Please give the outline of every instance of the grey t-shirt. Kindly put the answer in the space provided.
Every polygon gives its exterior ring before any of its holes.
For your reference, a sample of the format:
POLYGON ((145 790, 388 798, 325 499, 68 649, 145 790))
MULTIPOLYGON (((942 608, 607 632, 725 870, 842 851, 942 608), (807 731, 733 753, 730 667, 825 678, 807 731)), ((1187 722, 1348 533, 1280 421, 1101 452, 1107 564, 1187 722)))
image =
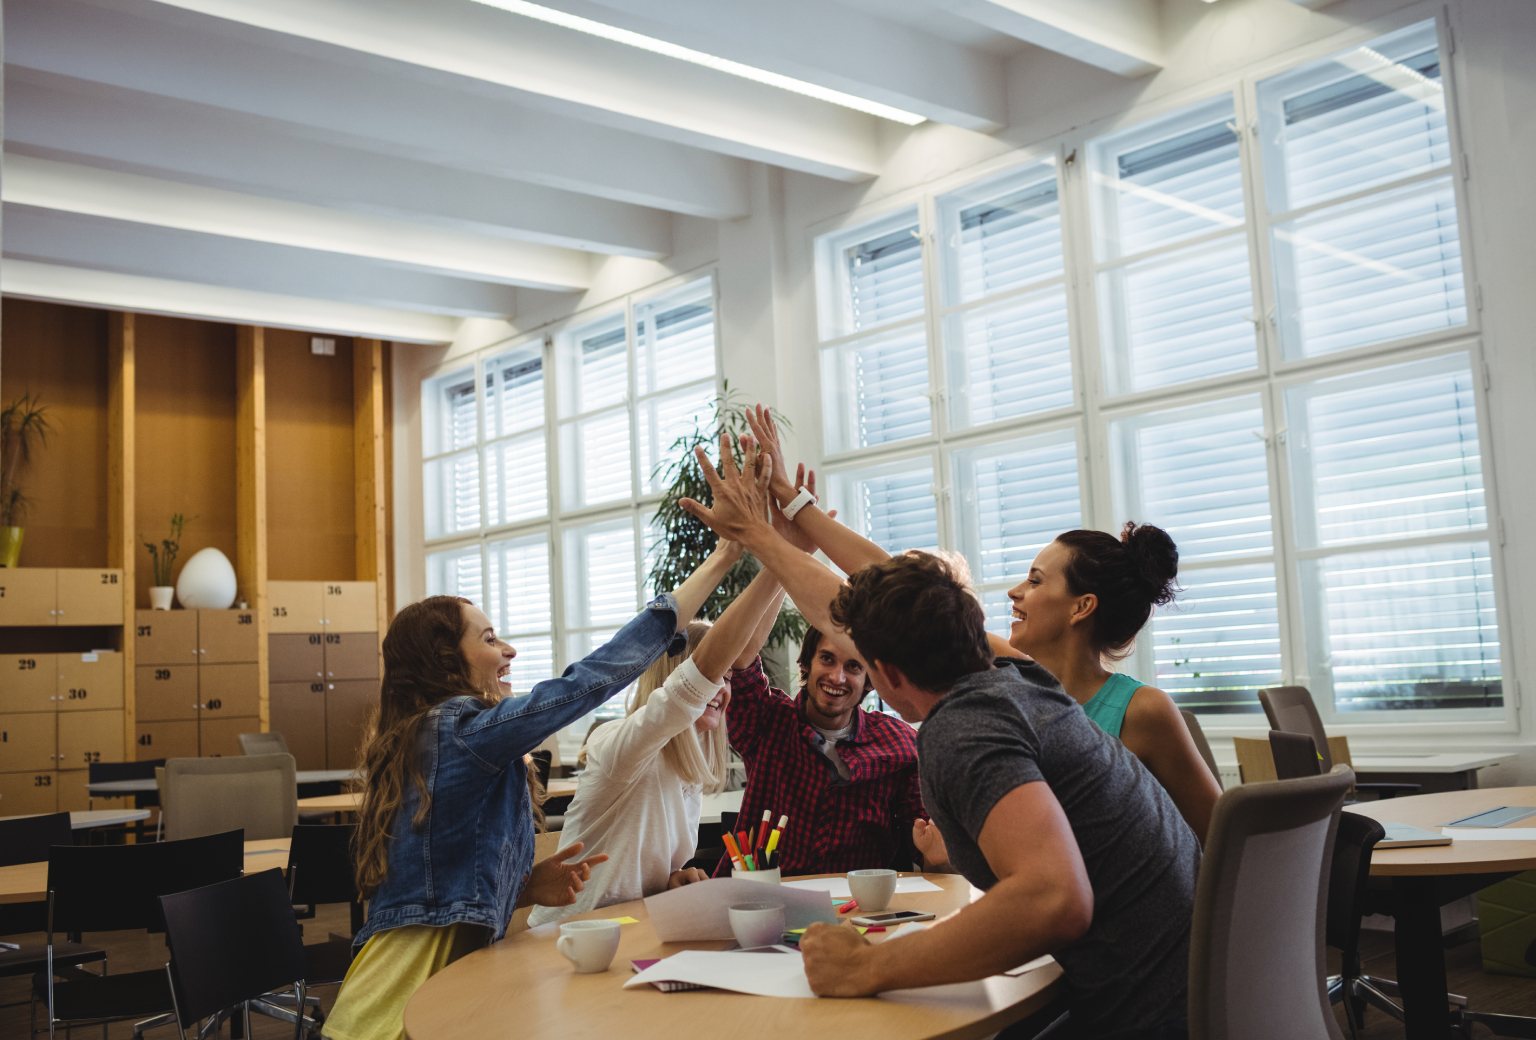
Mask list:
POLYGON ((918 732, 918 749, 923 801, 946 843, 952 864, 979 889, 987 890, 998 882, 976 842, 988 817, 1000 799, 1022 785, 1042 780, 1051 788, 1073 830, 1095 895, 1094 915, 1086 935, 1054 953, 1062 968, 1075 1024, 1084 1035, 1106 1038, 1147 1030, 1186 1017, 1189 944, 1194 888, 1202 848, 1167 794, 1134 755, 1096 726, 1044 668, 1032 662, 999 660, 999 668, 962 677, 932 711, 918 732))

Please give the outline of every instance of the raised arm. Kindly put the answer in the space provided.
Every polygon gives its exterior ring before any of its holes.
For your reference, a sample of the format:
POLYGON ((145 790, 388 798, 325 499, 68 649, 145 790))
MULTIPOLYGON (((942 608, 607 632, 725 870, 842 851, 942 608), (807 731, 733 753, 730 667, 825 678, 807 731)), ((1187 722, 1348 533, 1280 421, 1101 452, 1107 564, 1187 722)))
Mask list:
POLYGON ((761 651, 768 639, 778 618, 786 593, 771 571, 764 567, 753 581, 766 579, 774 588, 774 596, 760 617, 757 627, 742 647, 736 659, 732 664, 733 669, 743 669, 749 667, 761 651))
POLYGON ((743 550, 741 543, 721 539, 714 550, 696 570, 677 587, 673 594, 677 604, 678 631, 682 632, 697 615, 710 595, 718 588, 727 573, 740 557, 743 550))
POLYGON ((770 631, 784 592, 773 575, 765 568, 756 575, 746 590, 733 601, 700 642, 692 657, 700 672, 712 682, 720 683, 727 668, 732 667, 759 632, 765 628, 770 631))

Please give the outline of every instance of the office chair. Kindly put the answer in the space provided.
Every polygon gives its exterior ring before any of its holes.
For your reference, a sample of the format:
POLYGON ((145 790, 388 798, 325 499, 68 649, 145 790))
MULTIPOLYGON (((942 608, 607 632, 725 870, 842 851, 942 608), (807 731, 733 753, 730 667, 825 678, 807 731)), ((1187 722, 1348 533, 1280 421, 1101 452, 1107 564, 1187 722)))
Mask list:
MULTIPOLYGON (((1258 697, 1272 730, 1309 735, 1314 741, 1323 773, 1329 773, 1334 765, 1325 730, 1311 694, 1304 686, 1286 686, 1258 690, 1258 697)), ((1355 791, 1374 791, 1379 798, 1389 798, 1400 794, 1409 795, 1421 791, 1421 785, 1410 783, 1357 783, 1355 791)))
POLYGON ((1192 1040, 1285 1040, 1299 1035, 1344 1040, 1322 984, 1325 973, 1324 938, 1329 871, 1341 807, 1354 777, 1346 766, 1325 775, 1239 786, 1224 792, 1214 809, 1196 889, 1191 932, 1189 984, 1189 1035, 1192 1040))
POLYGON ((1215 778, 1219 788, 1223 787, 1219 770, 1211 749, 1196 716, 1190 711, 1181 709, 1180 713, 1201 757, 1215 778))
POLYGON ((1311 736, 1303 734, 1271 730, 1268 736, 1276 773, 1279 780, 1295 779, 1322 774, 1322 759, 1311 736))
POLYGON ((170 841, 241 827, 249 840, 288 838, 297 821, 297 791, 294 758, 286 753, 237 757, 173 758, 164 766, 163 801, 164 835, 170 841))
MULTIPOLYGON (((306 991, 304 946, 281 871, 274 869, 160 897, 171 958, 161 975, 174 1006, 175 1021, 183 1040, 187 1026, 206 1018, 217 1020, 236 1006, 244 1010, 245 1036, 251 1036, 249 1011, 270 991, 291 986, 302 1005, 306 991)), ((301 1040, 307 1027, 317 1024, 299 1015, 295 1021, 295 1040, 301 1040)))
POLYGON ((284 735, 280 732, 272 731, 263 733, 241 733, 238 737, 244 755, 290 754, 284 735))

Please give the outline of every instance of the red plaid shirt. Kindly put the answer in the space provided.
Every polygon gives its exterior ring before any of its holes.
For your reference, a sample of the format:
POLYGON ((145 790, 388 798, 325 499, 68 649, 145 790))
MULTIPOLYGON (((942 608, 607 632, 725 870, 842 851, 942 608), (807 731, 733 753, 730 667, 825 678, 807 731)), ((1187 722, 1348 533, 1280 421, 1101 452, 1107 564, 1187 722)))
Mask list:
MULTIPOLYGON (((765 809, 771 810, 774 825, 782 814, 789 818, 774 854, 784 874, 839 873, 855 869, 888 867, 900 856, 912 857, 911 832, 915 817, 928 818, 921 801, 916 750, 916 731, 901 720, 879 712, 854 711, 852 733, 837 743, 837 751, 850 770, 851 779, 845 783, 820 749, 821 736, 803 717, 804 690, 795 698, 770 687, 760 659, 734 674, 728 713, 729 742, 744 758, 747 776, 738 831, 750 824, 754 839, 765 809)), ((717 867, 715 876, 729 876, 731 865, 728 855, 717 867)))

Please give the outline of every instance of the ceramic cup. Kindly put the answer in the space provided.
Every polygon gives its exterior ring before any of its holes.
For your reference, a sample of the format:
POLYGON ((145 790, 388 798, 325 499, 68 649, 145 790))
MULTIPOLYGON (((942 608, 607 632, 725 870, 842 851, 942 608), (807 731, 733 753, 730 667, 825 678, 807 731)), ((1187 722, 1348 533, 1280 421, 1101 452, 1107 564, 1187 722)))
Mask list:
POLYGON ((747 871, 732 869, 732 878, 751 880, 776 885, 781 883, 781 877, 780 868, 776 867, 767 870, 747 871))
POLYGON ((750 903, 729 907, 728 914, 731 929, 741 947, 745 949, 773 945, 781 942, 785 923, 784 908, 778 904, 762 903, 750 903))
POLYGON ((858 904, 858 909, 862 912, 878 912, 887 909, 895 892, 897 880, 897 871, 889 869, 862 869, 848 872, 847 879, 851 895, 858 904))
POLYGON ((559 937, 556 944, 558 952, 571 961, 577 973, 598 973, 607 971, 619 947, 621 925, 615 920, 590 920, 563 923, 559 927, 559 937))

